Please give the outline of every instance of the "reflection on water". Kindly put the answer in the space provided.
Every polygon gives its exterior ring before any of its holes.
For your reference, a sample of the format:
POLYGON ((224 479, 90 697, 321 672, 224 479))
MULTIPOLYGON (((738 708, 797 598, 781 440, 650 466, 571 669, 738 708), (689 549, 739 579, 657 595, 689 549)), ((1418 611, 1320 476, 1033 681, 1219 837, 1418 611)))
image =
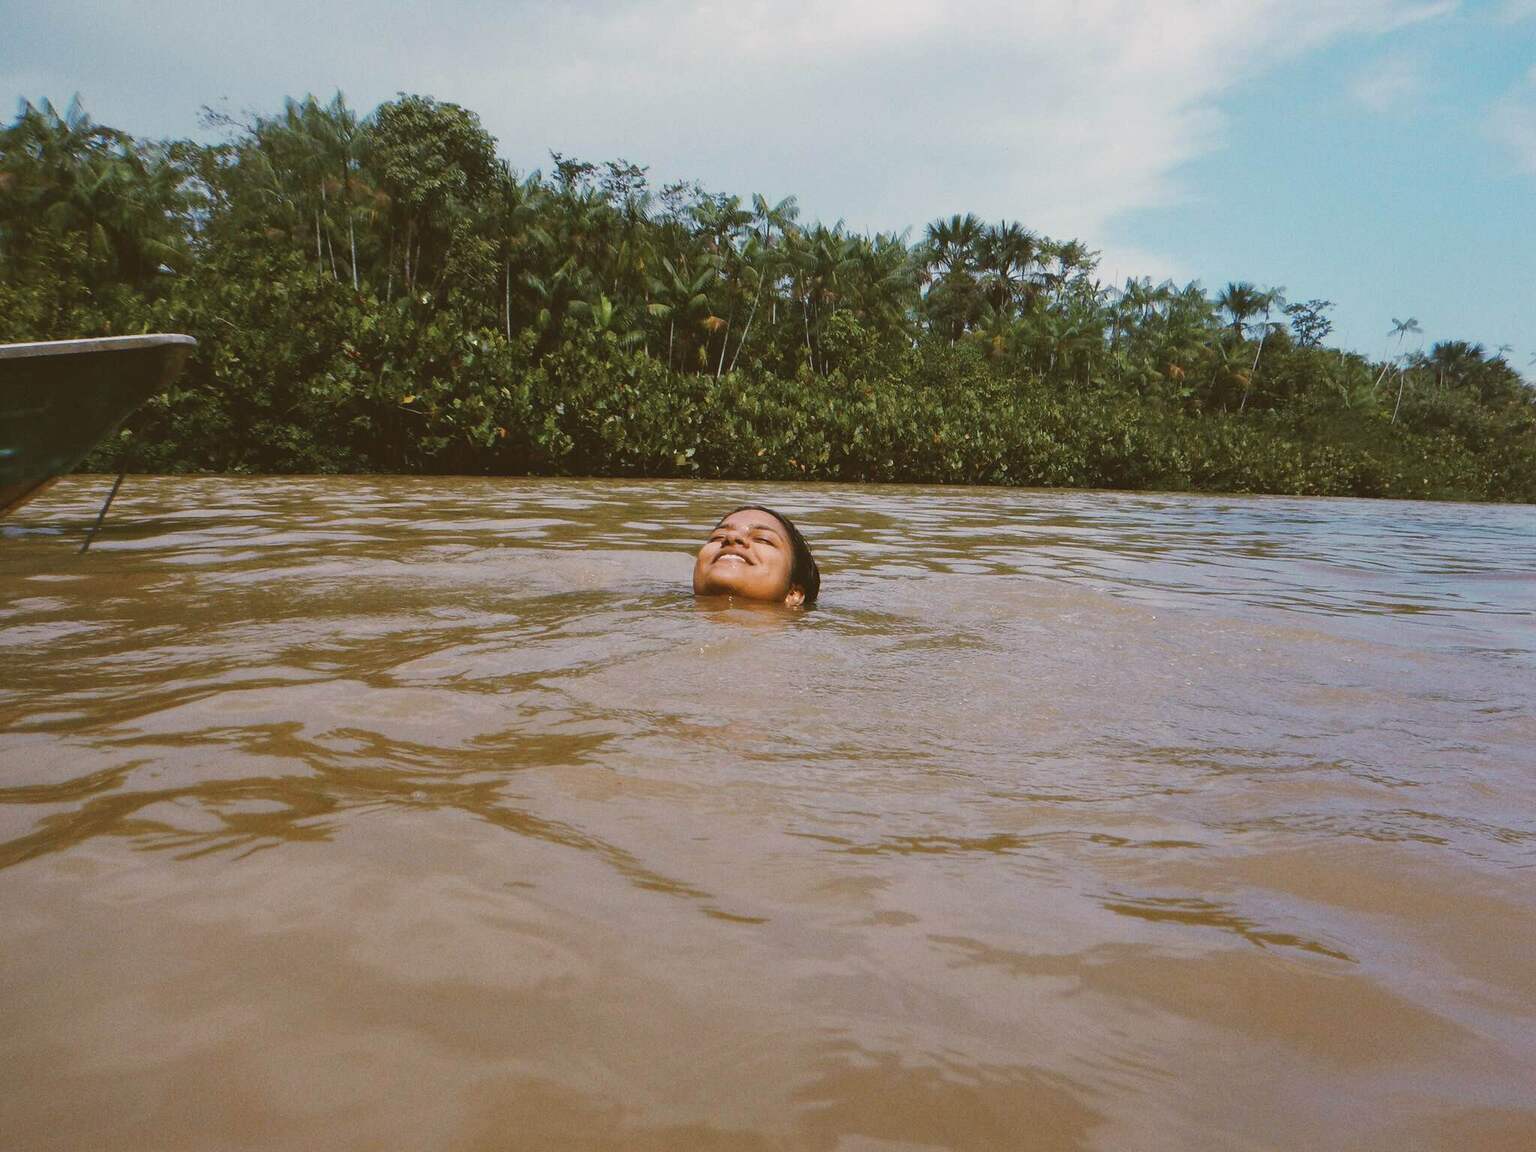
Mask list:
POLYGON ((131 478, 88 555, 74 554, 106 483, 74 477, 0 527, 0 909, 4 1144, 20 1148, 819 1149, 1508 1149, 1536 1147, 1536 691, 1536 511, 1526 508, 945 489, 501 480, 131 478), (826 577, 811 613, 697 604, 686 594, 692 551, 721 510, 747 501, 782 505, 808 532, 826 577))

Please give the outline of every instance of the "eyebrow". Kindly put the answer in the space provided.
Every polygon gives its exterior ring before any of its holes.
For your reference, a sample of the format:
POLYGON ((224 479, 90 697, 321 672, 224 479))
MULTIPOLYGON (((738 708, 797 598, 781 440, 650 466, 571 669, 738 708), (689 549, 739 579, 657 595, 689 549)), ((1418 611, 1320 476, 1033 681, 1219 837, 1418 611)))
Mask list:
MULTIPOLYGON (((756 534, 769 533, 782 539, 787 538, 785 533, 772 525, 764 524, 751 524, 739 530, 747 534, 756 534)), ((716 525, 710 536, 712 536, 724 530, 725 526, 723 522, 716 525)))

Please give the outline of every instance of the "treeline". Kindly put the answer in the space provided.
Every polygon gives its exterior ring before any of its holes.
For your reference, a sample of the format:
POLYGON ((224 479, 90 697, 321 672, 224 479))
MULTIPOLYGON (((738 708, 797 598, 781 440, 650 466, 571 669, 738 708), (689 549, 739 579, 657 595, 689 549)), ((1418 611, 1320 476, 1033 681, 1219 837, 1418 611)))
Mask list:
POLYGON ((1536 408, 1531 391, 1501 355, 1458 340, 1418 348, 1416 321, 1394 321, 1390 356, 1379 361, 1329 347, 1328 300, 1287 301, 1283 290, 1233 282, 1213 297, 1197 283, 1099 282, 1093 252, 1010 223, 959 215, 931 223, 919 239, 802 221, 794 197, 741 199, 682 182, 653 188, 644 168, 619 160, 596 165, 555 154, 548 173, 512 170, 470 110, 406 94, 361 118, 340 98, 286 102, 281 113, 240 120, 208 112, 224 143, 148 142, 94 123, 79 109, 26 104, 0 135, 0 341, 164 331, 191 332, 201 343, 184 379, 134 417, 132 434, 104 447, 88 464, 109 468, 126 449, 139 469, 287 472, 388 471, 534 473, 949 482, 1536 500, 1536 408))

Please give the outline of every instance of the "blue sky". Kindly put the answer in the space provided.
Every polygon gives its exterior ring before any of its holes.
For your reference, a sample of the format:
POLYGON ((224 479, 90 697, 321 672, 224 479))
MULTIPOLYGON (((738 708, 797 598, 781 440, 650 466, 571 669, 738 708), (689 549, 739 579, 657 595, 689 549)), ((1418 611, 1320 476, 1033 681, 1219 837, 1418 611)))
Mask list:
POLYGON ((1527 362, 1536 351, 1536 134, 1512 141, 1504 124, 1511 107, 1536 107, 1536 4, 1525 21, 1500 22, 1497 6, 1466 7, 1386 36, 1340 41, 1239 87, 1222 104, 1229 121, 1223 146, 1180 169, 1184 201, 1166 208, 1131 210, 1111 230, 1144 248, 1168 253, 1211 287, 1239 277, 1287 287, 1289 299, 1327 298, 1337 302, 1338 341, 1379 354, 1393 319, 1414 316, 1424 325, 1427 340, 1458 338, 1516 346, 1510 361, 1536 379, 1527 362))
POLYGON ((1200 279, 1212 290, 1236 278, 1336 301, 1337 342, 1379 355, 1393 318, 1417 317, 1428 341, 1453 338, 1514 347, 1510 361, 1536 379, 1536 373, 1536 0, 897 0, 440 0, 431 7, 392 0, 270 0, 260 5, 209 0, 98 0, 70 5, 0 0, 0 95, 65 102, 77 92, 95 119, 147 136, 196 135, 201 104, 275 112, 286 95, 343 93, 364 112, 403 89, 472 107, 518 168, 547 165, 549 149, 596 160, 620 156, 650 166, 653 179, 696 178, 714 190, 799 196, 806 218, 839 219, 858 229, 911 229, 958 210, 1017 220, 1057 238, 1077 237, 1103 253, 1101 276, 1200 279))

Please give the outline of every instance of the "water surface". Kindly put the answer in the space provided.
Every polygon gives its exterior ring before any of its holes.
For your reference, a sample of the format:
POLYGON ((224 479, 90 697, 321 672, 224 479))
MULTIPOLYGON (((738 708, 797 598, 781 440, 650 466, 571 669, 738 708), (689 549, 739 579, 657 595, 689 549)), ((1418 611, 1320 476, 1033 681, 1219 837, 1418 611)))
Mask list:
POLYGON ((89 554, 75 553, 109 481, 77 476, 0 527, 0 1001, 0 1144, 25 1149, 1383 1149, 1530 1149, 1536 1133, 1536 509, 1428 504, 922 488, 440 479, 129 479, 89 554), (693 550, 717 515, 746 500, 781 505, 799 520, 823 564, 823 602, 810 613, 698 605, 685 593, 693 550))

